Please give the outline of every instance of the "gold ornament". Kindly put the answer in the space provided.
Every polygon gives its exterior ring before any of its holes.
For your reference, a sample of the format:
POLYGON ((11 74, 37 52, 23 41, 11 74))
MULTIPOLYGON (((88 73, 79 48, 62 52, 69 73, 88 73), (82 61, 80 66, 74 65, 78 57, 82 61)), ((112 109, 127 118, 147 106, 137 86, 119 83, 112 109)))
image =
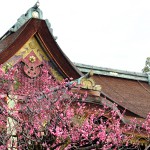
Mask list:
POLYGON ((37 60, 36 59, 34 56, 30 56, 29 59, 30 62, 33 63, 37 60))

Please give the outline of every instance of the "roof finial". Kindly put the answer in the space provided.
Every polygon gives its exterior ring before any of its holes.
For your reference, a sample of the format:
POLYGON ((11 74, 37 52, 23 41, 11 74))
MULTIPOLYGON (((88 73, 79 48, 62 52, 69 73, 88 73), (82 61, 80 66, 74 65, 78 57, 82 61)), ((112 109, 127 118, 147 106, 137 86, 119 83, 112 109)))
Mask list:
POLYGON ((40 6, 40 0, 37 0, 38 5, 40 6))
POLYGON ((36 4, 32 7, 35 9, 37 9, 40 5, 40 4, 39 0, 37 0, 36 4))

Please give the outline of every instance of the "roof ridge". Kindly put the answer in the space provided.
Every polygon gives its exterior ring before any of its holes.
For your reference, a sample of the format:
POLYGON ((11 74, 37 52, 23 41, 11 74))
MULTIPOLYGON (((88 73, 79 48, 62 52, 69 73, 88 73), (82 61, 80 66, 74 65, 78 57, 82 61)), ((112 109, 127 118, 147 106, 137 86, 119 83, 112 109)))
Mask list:
POLYGON ((91 65, 82 64, 78 63, 74 63, 78 69, 82 72, 85 72, 86 73, 90 71, 91 70, 93 70, 95 74, 109 76, 121 78, 136 80, 140 81, 144 81, 148 82, 148 75, 145 73, 134 72, 121 70, 117 69, 107 68, 103 67, 99 67, 91 65))
POLYGON ((10 35, 11 34, 15 32, 23 26, 26 22, 32 18, 43 19, 43 13, 41 9, 39 7, 39 1, 37 1, 34 6, 28 9, 26 13, 21 15, 17 20, 17 22, 4 34, 1 38, 0 36, 0 41, 4 39, 10 35))

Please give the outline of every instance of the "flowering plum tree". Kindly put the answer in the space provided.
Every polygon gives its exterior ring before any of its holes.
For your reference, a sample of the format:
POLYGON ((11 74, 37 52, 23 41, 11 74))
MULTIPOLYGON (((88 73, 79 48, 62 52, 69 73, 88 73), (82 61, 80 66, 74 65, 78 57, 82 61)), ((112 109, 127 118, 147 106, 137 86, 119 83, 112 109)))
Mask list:
POLYGON ((150 113, 141 126, 135 126, 135 124, 131 124, 123 123, 123 118, 118 115, 119 111, 115 109, 111 109, 105 105, 103 106, 92 104, 86 102, 87 95, 79 95, 80 88, 76 88, 76 93, 72 92, 72 88, 77 87, 75 83, 68 80, 64 80, 61 82, 56 81, 47 71, 47 67, 43 66, 41 70, 42 72, 40 76, 35 79, 26 80, 28 77, 21 78, 21 77, 18 71, 18 66, 17 66, 4 73, 1 68, 0 73, 0 147, 1 150, 7 150, 5 149, 16 150, 28 149, 35 150, 76 150, 74 149, 83 150, 100 149, 104 150, 113 149, 125 149, 129 147, 133 148, 134 147, 138 148, 138 141, 134 144, 130 145, 130 140, 134 138, 134 134, 140 130, 146 133, 146 137, 150 138, 150 113))

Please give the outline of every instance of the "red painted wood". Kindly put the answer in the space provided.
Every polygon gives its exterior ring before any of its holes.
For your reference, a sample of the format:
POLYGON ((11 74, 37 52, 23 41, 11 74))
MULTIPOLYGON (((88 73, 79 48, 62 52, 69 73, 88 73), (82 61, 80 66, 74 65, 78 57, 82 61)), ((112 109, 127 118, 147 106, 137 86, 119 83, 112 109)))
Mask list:
POLYGON ((8 39, 6 39, 0 43, 0 47, 3 44, 5 44, 4 47, 6 47, 0 54, 0 64, 2 64, 12 57, 32 36, 36 35, 39 40, 44 47, 45 51, 49 57, 51 57, 52 60, 60 71, 61 71, 64 78, 71 78, 76 79, 82 76, 82 74, 67 57, 60 48, 54 39, 47 26, 45 20, 33 19, 31 19, 22 27, 15 33, 14 33, 6 38, 8 39))

